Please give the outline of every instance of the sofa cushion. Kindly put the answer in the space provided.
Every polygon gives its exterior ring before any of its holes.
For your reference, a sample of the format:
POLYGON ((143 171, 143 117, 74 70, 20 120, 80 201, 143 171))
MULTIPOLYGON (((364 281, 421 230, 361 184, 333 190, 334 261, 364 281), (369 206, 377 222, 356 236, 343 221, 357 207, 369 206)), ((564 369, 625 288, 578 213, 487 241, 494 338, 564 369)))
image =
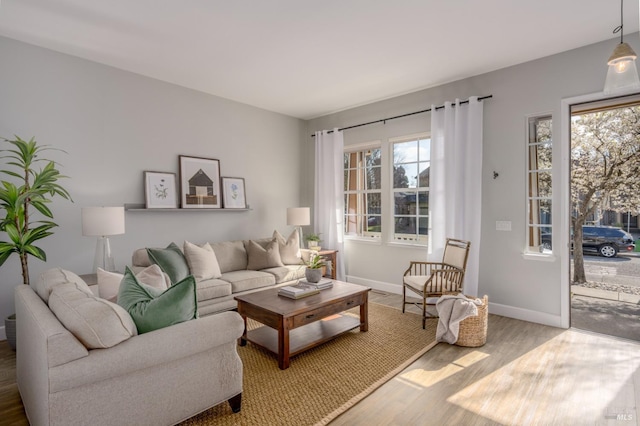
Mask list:
POLYGON ((219 279, 209 279, 196 282, 197 294, 197 298, 198 302, 221 297, 228 296, 232 294, 232 286, 229 282, 219 279))
POLYGON ((42 272, 34 283, 32 283, 32 287, 44 302, 48 304, 49 297, 53 289, 58 285, 70 282, 77 284, 78 288, 89 295, 94 296, 91 290, 84 280, 74 273, 60 268, 52 268, 42 272))
POLYGON ((273 237, 278 243, 282 263, 286 265, 291 264, 302 264, 300 249, 300 241, 298 229, 295 229, 286 240, 277 230, 274 230, 273 237))
POLYGON ((274 275, 276 280, 276 284, 278 284, 289 281, 300 279, 305 277, 305 271, 306 267, 303 265, 286 265, 280 267, 270 268, 261 270, 261 272, 266 272, 274 275))
POLYGON ((251 240, 244 242, 248 257, 247 270, 258 270, 275 267, 284 266, 280 257, 279 247, 277 242, 274 238, 265 248, 256 242, 251 240))
POLYGON ((240 240, 236 241, 228 241, 211 244, 216 256, 222 274, 232 271, 244 270, 247 269, 247 255, 243 241, 240 240))
MULTIPOLYGON (((116 304, 119 287, 124 275, 119 273, 111 272, 98 268, 97 273, 98 291, 100 297, 116 304)), ((169 277, 163 272, 159 266, 154 264, 147 267, 135 273, 138 280, 152 287, 162 290, 166 290, 171 284, 169 277)))
POLYGON ((151 265, 152 263, 150 259, 146 248, 141 248, 135 250, 132 256, 132 266, 137 267, 146 267, 151 265))
POLYGON ((238 293, 244 291, 275 285, 276 281, 274 275, 266 272, 247 270, 241 271, 234 271, 223 273, 221 279, 231 283, 233 293, 238 293))
POLYGON ((150 260, 161 267, 164 272, 168 274, 173 284, 183 280, 185 278, 190 274, 189 266, 181 250, 175 243, 171 243, 165 249, 147 248, 150 260))
POLYGON ((197 302, 195 278, 190 275, 163 291, 149 286, 138 281, 130 269, 126 268, 123 280, 118 293, 118 304, 128 311, 133 319, 140 334, 148 332, 193 319, 197 317, 197 302))
POLYGON ((198 246, 187 241, 184 241, 184 254, 190 269, 192 275, 198 280, 217 278, 221 276, 220 266, 219 266, 214 250, 208 242, 202 246, 198 246))
POLYGON ((49 306, 51 310, 66 329, 70 331, 87 349, 94 349, 109 348, 122 342, 137 334, 136 327, 130 315, 121 307, 105 300, 88 294, 75 283, 70 282, 54 286, 49 298, 49 306))

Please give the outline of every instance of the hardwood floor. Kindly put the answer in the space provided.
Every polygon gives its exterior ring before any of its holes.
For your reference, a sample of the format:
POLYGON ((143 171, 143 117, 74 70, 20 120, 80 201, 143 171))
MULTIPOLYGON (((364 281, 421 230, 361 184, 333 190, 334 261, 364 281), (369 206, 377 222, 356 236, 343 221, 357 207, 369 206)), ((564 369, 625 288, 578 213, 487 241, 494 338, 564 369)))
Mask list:
MULTIPOLYGON (((498 316, 490 315, 487 344, 479 348, 464 348, 441 343, 393 379, 330 424, 335 425, 519 425, 527 424, 557 425, 637 425, 637 409, 640 405, 640 343, 574 330, 564 330, 498 316)), ((5 341, 0 341, 0 425, 27 425, 15 382, 15 354, 5 341)), ((401 296, 371 292, 370 301, 401 308, 401 296)), ((411 311, 420 312, 417 308, 410 306, 411 311)))
MULTIPOLYGON (((564 330, 498 316, 490 315, 489 320, 487 344, 479 348, 464 348, 441 343, 393 379, 334 421, 330 425, 518 425, 529 424, 552 425, 637 425, 637 409, 640 405, 640 343, 572 329, 564 330)), ((372 294, 371 301, 401 307, 401 297, 380 295, 376 297, 372 294)))

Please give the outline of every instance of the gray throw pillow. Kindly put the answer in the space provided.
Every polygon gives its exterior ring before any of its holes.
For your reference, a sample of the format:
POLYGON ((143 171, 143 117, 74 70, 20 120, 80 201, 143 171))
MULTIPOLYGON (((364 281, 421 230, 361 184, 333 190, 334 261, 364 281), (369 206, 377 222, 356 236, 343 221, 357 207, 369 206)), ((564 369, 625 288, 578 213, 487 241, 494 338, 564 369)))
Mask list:
POLYGON ((274 239, 264 248, 256 242, 251 240, 247 241, 245 245, 248 257, 248 263, 247 270, 258 270, 280 266, 284 266, 280 257, 279 247, 277 241, 274 239))

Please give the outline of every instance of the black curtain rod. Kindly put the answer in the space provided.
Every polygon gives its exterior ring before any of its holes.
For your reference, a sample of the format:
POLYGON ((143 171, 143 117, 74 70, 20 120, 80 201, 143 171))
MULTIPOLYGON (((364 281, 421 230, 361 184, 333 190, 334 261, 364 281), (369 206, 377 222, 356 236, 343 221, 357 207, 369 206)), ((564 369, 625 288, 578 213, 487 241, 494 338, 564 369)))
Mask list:
MULTIPOLYGON (((423 113, 429 112, 433 109, 429 108, 424 110, 413 112, 392 117, 387 118, 373 121, 350 126, 338 129, 338 131, 342 131, 364 126, 379 123, 386 123, 386 121, 392 120, 423 113)), ((492 95, 488 95, 477 98, 479 101, 492 98, 492 95)), ((464 100, 459 102, 459 104, 464 104, 469 103, 469 100, 464 100)), ((444 105, 435 107, 436 110, 441 109, 445 107, 444 105)), ((326 133, 333 133, 333 130, 330 130, 326 133)), ((310 136, 315 138, 315 133, 310 136)))

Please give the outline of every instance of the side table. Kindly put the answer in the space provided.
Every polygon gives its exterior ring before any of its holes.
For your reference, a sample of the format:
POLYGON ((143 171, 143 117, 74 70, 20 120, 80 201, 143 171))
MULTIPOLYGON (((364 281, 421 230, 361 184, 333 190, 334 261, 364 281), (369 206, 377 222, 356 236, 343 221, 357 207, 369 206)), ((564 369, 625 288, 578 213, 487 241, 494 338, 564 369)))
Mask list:
POLYGON ((331 273, 325 276, 334 280, 338 279, 337 278, 336 269, 337 271, 337 256, 338 250, 326 249, 318 251, 318 254, 325 259, 331 261, 331 273))
POLYGON ((87 274, 79 275, 79 277, 83 279, 87 285, 91 286, 92 285, 96 285, 98 284, 97 279, 97 274, 95 273, 90 273, 92 274, 87 274))

